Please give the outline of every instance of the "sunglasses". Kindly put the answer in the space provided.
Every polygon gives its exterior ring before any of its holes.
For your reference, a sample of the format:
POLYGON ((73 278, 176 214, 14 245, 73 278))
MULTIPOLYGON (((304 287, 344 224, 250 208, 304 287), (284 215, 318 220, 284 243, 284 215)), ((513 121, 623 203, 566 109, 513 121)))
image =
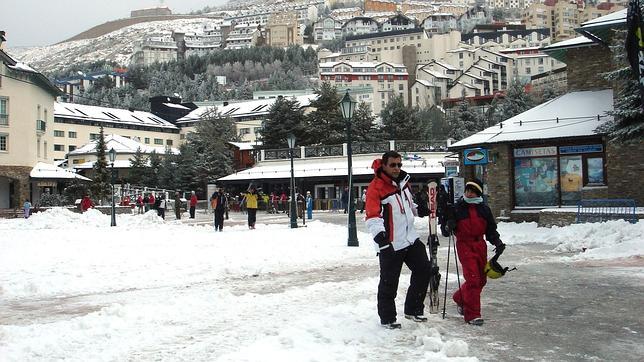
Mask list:
POLYGON ((388 164, 388 167, 391 168, 396 168, 394 167, 402 168, 403 163, 392 163, 388 164))

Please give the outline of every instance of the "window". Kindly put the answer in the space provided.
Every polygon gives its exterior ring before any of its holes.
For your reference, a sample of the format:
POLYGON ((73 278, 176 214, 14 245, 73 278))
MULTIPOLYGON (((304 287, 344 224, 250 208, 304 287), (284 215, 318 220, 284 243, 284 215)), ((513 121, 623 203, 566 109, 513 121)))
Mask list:
POLYGON ((399 84, 399 87, 398 87, 400 91, 404 90, 404 84, 399 84))
POLYGON ((77 132, 75 131, 69 131, 68 134, 68 138, 77 138, 77 132))
POLYGON ((92 133, 90 133, 89 137, 90 141, 92 141, 97 140, 100 136, 100 134, 92 133))
POLYGON ((4 134, 0 134, 0 151, 7 151, 8 149, 8 135, 4 134))
POLYGON ((4 98, 0 97, 0 125, 8 125, 8 119, 9 121, 8 112, 8 98, 4 98))
POLYGON ((69 145, 68 147, 68 151, 71 152, 73 151, 78 147, 74 145, 69 145))
POLYGON ((48 142, 46 141, 43 142, 44 158, 47 158, 48 156, 48 142))
POLYGON ((154 138, 156 139, 154 139, 154 144, 159 145, 163 145, 163 139, 154 138))
POLYGON ((65 133, 64 131, 60 130, 54 130, 54 137, 64 137, 65 133))
POLYGON ((60 151, 64 152, 65 150, 65 149, 64 145, 58 144, 54 144, 54 151, 60 151))
POLYGON ((144 140, 145 145, 146 144, 150 144, 150 138, 146 137, 144 140))
POLYGON ((46 122, 42 120, 38 119, 37 121, 36 119, 36 130, 39 131, 43 132, 46 131, 46 122))
POLYGON ((168 146, 172 146, 173 144, 173 140, 167 139, 166 141, 166 145, 168 146))

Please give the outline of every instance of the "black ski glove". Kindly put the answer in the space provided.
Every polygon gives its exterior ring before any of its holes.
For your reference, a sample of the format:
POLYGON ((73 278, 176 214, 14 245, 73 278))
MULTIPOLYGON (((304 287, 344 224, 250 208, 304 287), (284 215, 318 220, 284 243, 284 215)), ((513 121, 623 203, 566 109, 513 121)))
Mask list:
POLYGON ((495 245, 495 254, 500 256, 504 251, 506 246, 501 240, 498 240, 496 244, 495 245))
POLYGON ((378 245, 381 250, 384 248, 388 247, 390 244, 390 242, 387 237, 385 232, 383 231, 379 233, 374 237, 374 240, 378 245))

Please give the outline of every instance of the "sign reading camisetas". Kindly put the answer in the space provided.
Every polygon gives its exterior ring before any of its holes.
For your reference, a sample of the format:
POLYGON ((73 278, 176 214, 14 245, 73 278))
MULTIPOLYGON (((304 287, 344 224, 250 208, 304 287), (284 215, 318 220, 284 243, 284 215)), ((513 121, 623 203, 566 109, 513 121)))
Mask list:
POLYGON ((556 156, 557 152, 557 146, 553 146, 551 147, 544 147, 522 148, 514 149, 514 157, 529 157, 550 156, 556 156))

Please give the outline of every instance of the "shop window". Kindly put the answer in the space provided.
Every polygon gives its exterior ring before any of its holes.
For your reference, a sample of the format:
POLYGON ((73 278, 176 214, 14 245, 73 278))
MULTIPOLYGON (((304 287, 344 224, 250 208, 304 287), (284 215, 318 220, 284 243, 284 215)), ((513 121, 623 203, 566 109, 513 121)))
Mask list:
POLYGON ((599 157, 588 157, 586 160, 586 170, 585 185, 605 185, 604 174, 604 169, 603 158, 599 157))
POLYGON ((560 159, 561 178, 560 176, 561 196, 562 205, 576 205, 581 198, 581 190, 583 185, 582 164, 582 159, 581 155, 577 155, 573 156, 562 156, 560 159))
POLYGON ((514 174, 515 180, 515 196, 516 206, 520 207, 541 206, 553 206, 558 205, 557 182, 557 157, 540 157, 538 158, 516 158, 514 174))

